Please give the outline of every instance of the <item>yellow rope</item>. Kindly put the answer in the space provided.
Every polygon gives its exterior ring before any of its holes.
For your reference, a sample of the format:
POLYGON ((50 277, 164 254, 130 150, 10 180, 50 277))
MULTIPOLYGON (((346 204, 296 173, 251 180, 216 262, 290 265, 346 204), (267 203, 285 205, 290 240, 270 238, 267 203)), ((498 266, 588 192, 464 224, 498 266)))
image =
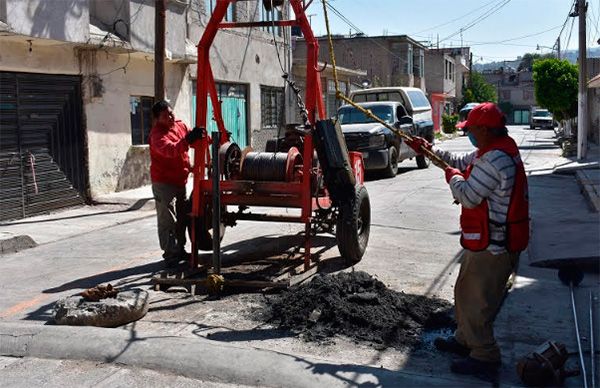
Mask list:
MULTIPOLYGON (((409 141, 414 140, 411 136, 399 130, 372 113, 371 111, 357 104, 346 96, 340 91, 336 66, 332 37, 330 29, 326 0, 322 0, 326 28, 328 40, 329 53, 332 67, 337 99, 341 100, 357 109, 367 116, 390 130, 402 138, 409 141)), ((430 150, 424 147, 421 147, 421 153, 431 160, 433 164, 443 169, 450 166, 436 154, 430 150)))

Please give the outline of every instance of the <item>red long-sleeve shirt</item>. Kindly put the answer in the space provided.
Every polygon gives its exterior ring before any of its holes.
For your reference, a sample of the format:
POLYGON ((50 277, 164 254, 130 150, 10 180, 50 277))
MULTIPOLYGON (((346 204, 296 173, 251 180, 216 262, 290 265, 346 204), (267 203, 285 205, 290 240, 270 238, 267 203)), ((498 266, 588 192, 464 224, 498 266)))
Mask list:
POLYGON ((190 131, 186 124, 177 119, 170 128, 166 128, 155 125, 151 130, 148 141, 150 148, 151 165, 150 169, 152 182, 172 185, 182 187, 186 185, 190 169, 190 162, 188 153, 189 145, 185 138, 186 134, 190 131))

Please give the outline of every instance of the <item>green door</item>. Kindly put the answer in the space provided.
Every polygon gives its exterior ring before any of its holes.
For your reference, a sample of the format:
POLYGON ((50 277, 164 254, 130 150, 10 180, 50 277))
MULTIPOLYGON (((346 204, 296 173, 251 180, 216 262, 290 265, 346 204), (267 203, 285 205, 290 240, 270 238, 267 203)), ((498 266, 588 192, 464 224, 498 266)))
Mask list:
MULTIPOLYGON (((247 104, 245 96, 238 94, 235 96, 220 96, 222 116, 226 130, 231 133, 232 141, 236 143, 241 148, 248 146, 247 119, 247 104)), ((211 99, 207 99, 207 132, 217 131, 217 126, 216 122, 213 118, 213 109, 211 99)), ((194 92, 192 99, 192 122, 195 123, 195 114, 196 96, 194 92)))

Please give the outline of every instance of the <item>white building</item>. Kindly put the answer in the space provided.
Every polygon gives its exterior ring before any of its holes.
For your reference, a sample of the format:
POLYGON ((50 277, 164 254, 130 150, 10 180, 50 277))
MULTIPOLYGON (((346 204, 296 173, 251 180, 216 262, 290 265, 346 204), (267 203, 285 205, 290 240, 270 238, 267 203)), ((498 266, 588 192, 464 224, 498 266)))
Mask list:
MULTIPOLYGON (((151 121, 150 112, 154 91, 154 0, 0 0, 0 212, 0 219, 18 218, 91 200, 99 194, 135 187, 148 183, 148 152, 145 144, 151 121)), ((250 145, 260 147, 282 122, 284 115, 284 84, 273 41, 273 33, 267 28, 220 30, 211 51, 211 60, 226 122, 241 146, 250 145)), ((177 117, 193 126, 196 70, 196 46, 217 0, 167 0, 166 69, 166 96, 173 106, 177 117)), ((285 16, 278 12, 271 14, 265 11, 260 0, 234 2, 227 14, 228 21, 268 20, 285 16)), ((285 69, 290 70, 289 37, 277 28, 275 34, 285 69)))

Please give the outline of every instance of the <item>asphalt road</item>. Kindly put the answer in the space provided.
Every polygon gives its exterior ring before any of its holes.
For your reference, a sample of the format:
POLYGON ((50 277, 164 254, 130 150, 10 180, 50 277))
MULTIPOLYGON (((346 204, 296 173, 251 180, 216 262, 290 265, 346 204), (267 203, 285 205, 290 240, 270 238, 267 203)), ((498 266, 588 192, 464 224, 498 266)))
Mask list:
MULTIPOLYGON (((370 195, 372 211, 371 236, 365 258, 354 268, 369 272, 395 290, 436 296, 452 301, 453 284, 458 272, 458 261, 460 254, 458 217, 460 208, 454 204, 441 170, 433 166, 423 170, 417 169, 414 161, 401 162, 398 176, 388 179, 371 179, 366 184, 370 195)), ((21 320, 43 324, 51 318, 53 302, 60 297, 76 293, 85 288, 108 282, 119 286, 148 288, 151 275, 162 269, 154 216, 77 235, 14 254, 0 257, 0 320, 10 321, 21 320)), ((243 346, 275 350, 287 354, 304 355, 341 363, 366 364, 430 375, 449 376, 449 358, 438 354, 428 346, 410 353, 387 349, 383 350, 364 344, 356 344, 343 338, 335 338, 333 344, 324 345, 305 342, 289 333, 270 326, 259 319, 265 297, 259 294, 236 294, 213 300, 172 289, 169 293, 151 291, 150 311, 145 318, 124 328, 185 337, 202 337, 243 346)), ((293 247, 302 242, 298 225, 244 222, 227 231, 223 243, 224 266, 241 261, 261 260, 297 254, 293 247)), ((558 150, 553 147, 531 147, 527 145, 551 144, 552 132, 510 127, 510 133, 522 147, 522 154, 527 169, 535 173, 547 173, 556 161, 558 150)), ((344 269, 333 236, 319 238, 316 250, 326 272, 344 269)), ((441 148, 458 152, 473 149, 465 136, 440 143, 441 148)), ((513 363, 517 354, 505 354, 504 379, 509 383, 517 383, 513 363)), ((539 341, 546 333, 539 333, 531 342, 539 341)), ((85 217, 68 222, 87 222, 85 217)), ((501 341, 509 341, 511 336, 506 334, 501 341)))

